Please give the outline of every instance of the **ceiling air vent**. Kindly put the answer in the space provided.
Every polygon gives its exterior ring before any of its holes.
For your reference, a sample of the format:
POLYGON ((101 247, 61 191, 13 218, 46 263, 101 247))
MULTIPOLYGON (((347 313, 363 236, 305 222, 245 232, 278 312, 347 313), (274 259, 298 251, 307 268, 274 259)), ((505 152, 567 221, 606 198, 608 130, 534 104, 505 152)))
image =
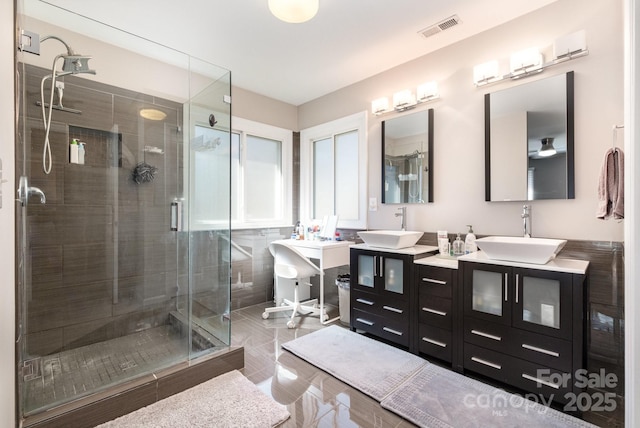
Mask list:
POLYGON ((426 38, 434 35, 440 32, 448 29, 461 23, 460 18, 456 15, 452 15, 454 16, 449 17, 438 23, 430 26, 424 29, 419 31, 419 34, 426 38))

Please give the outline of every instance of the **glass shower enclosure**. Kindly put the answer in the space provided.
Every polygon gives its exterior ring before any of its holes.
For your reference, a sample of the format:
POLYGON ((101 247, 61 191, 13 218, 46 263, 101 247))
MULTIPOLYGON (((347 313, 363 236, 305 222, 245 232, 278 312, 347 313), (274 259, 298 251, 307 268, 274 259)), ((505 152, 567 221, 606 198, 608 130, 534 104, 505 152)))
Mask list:
POLYGON ((37 0, 19 0, 16 22, 20 48, 17 54, 17 96, 16 182, 20 182, 16 220, 17 240, 18 389, 20 417, 25 418, 178 364, 228 349, 230 342, 230 170, 231 90, 230 71, 80 15, 37 0))

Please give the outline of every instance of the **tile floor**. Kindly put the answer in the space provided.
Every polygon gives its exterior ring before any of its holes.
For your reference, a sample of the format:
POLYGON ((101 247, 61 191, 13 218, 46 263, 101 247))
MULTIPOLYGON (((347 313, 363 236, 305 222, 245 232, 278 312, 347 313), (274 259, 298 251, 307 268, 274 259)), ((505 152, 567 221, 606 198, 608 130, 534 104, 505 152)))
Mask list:
MULTIPOLYGON (((395 427, 399 428, 415 426, 397 415, 382 408, 378 402, 317 368, 281 349, 281 344, 314 331, 323 327, 317 317, 301 317, 297 319, 299 327, 289 330, 286 325, 289 318, 285 313, 271 314, 269 319, 263 320, 261 316, 263 310, 269 304, 262 304, 236 310, 231 313, 232 327, 232 345, 241 345, 245 347, 245 367, 242 373, 263 391, 279 402, 286 405, 292 416, 280 427, 286 428, 299 427, 395 427)), ((331 318, 338 315, 334 308, 329 314, 331 318)))
MULTIPOLYGON (((286 325, 289 318, 285 313, 271 314, 269 319, 263 320, 261 316, 268 303, 236 310, 231 313, 232 327, 232 345, 243 345, 245 350, 245 367, 242 373, 263 391, 279 402, 286 405, 292 417, 281 426, 285 428, 298 427, 413 427, 414 425, 393 413, 382 408, 378 402, 301 359, 281 349, 281 344, 314 331, 323 327, 317 317, 297 317, 298 327, 294 329, 288 329, 286 325)), ((586 411, 583 418, 600 426, 619 427, 624 425, 619 416, 605 419, 586 411)), ((332 317, 337 315, 337 310, 328 313, 332 317)))

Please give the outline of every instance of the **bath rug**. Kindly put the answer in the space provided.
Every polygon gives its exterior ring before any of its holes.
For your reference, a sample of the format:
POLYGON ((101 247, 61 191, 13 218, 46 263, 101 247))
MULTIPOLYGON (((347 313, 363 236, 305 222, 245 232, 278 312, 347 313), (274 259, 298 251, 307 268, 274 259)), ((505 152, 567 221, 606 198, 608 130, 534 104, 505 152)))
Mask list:
POLYGON ((429 363, 423 359, 412 354, 351 331, 345 328, 333 325, 329 327, 313 332, 283 344, 283 348, 375 399, 380 401, 417 371, 429 363))
POLYGON ((268 428, 277 426, 289 418, 290 414, 284 406, 279 404, 259 390, 257 386, 247 379, 239 371, 235 370, 216 377, 189 389, 109 422, 100 425, 96 428, 236 428, 240 427, 253 428, 268 428))
POLYGON ((431 364, 423 368, 402 385, 382 400, 381 406, 397 414, 419 426, 432 428, 529 427, 562 428, 569 427, 596 427, 591 424, 543 405, 541 401, 537 403, 526 399, 521 395, 513 394, 435 365, 431 364))

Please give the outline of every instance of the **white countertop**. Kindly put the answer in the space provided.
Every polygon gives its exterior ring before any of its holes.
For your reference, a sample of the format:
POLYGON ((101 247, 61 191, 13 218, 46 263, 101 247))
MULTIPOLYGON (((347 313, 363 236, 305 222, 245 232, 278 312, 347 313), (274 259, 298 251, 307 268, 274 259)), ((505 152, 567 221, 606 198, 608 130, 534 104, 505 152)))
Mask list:
POLYGON ((351 246, 351 248, 358 249, 362 249, 376 251, 399 254, 412 255, 418 255, 436 251, 438 251, 438 247, 436 246, 417 245, 410 247, 405 248, 395 249, 376 247, 370 246, 367 244, 361 243, 363 244, 356 244, 351 246))
POLYGON ((581 274, 585 274, 587 270, 589 263, 588 261, 569 259, 556 258, 544 264, 535 264, 509 261, 489 259, 484 251, 478 251, 473 253, 464 255, 458 258, 459 261, 468 261, 489 264, 517 267, 532 269, 581 274))
POLYGON ((440 254, 428 257, 421 258, 414 261, 414 264, 426 265, 427 266, 442 267, 452 269, 458 269, 458 257, 438 255, 440 254))
POLYGON ((319 248, 351 246, 355 242, 351 241, 344 241, 328 240, 324 241, 316 240, 302 240, 286 239, 282 239, 275 242, 279 242, 297 247, 314 248, 319 248))

